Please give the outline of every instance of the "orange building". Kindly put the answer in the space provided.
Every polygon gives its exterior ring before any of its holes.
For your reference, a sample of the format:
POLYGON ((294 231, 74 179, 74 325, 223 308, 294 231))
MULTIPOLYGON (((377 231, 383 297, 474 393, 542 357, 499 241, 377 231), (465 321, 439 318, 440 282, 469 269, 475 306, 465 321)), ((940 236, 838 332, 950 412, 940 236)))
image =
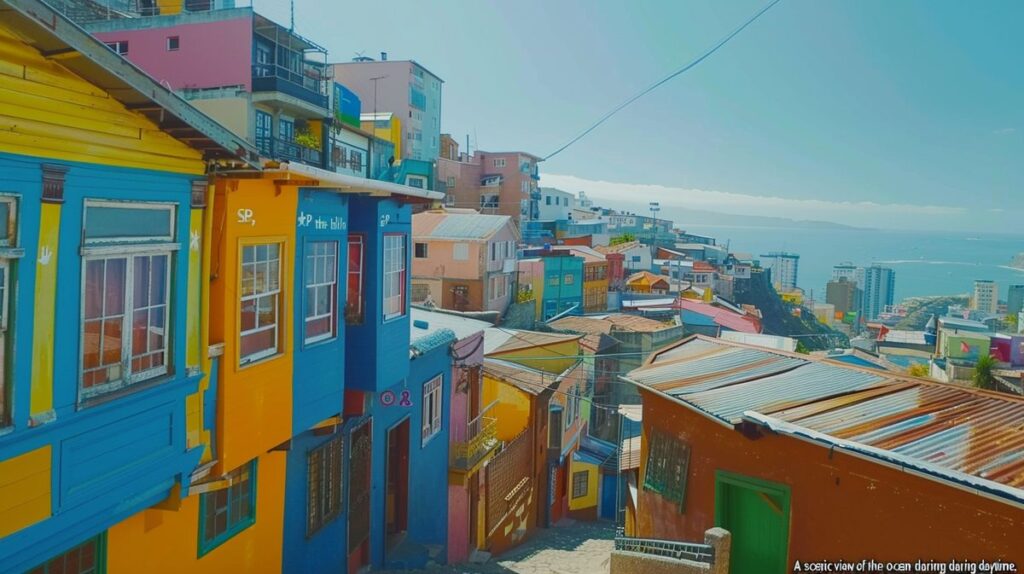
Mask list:
POLYGON ((707 530, 718 525, 732 532, 731 572, 766 574, 789 572, 795 561, 845 560, 849 561, 1000 560, 1024 565, 1024 547, 1020 537, 1024 517, 1024 399, 895 375, 891 373, 696 336, 655 353, 644 366, 627 375, 643 395, 643 435, 639 481, 627 505, 636 511, 626 522, 635 523, 635 537, 698 542, 707 530))

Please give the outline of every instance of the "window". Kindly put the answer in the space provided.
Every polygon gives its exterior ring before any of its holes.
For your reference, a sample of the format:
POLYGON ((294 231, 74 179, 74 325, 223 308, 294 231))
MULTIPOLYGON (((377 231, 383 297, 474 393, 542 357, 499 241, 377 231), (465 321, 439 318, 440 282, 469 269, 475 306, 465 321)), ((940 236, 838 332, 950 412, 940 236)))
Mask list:
POLYGON ((336 335, 337 313, 337 265, 338 245, 337 241, 316 241, 307 244, 306 249, 304 270, 306 295, 305 306, 305 343, 312 343, 332 338, 336 335))
POLYGON ((568 198, 563 196, 562 201, 563 206, 568 206, 568 198))
POLYGON ((465 243, 454 243, 453 246, 453 259, 457 261, 464 261, 468 260, 469 256, 469 245, 465 243))
POLYGON ((456 178, 453 176, 448 176, 447 178, 447 182, 446 182, 448 187, 451 188, 456 186, 456 178))
POLYGON ((101 574, 106 571, 106 544, 105 535, 101 534, 80 545, 65 552, 28 571, 28 574, 101 574))
POLYGON ((246 245, 242 247, 241 281, 240 342, 240 364, 246 364, 278 353, 279 340, 280 282, 281 271, 280 266, 281 244, 276 243, 246 245))
POLYGON ((118 54, 123 56, 128 54, 128 41, 116 41, 114 42, 110 42, 106 44, 107 46, 118 54))
POLYGON ((178 245, 172 243, 175 207, 167 204, 87 201, 85 208, 82 292, 82 351, 81 398, 89 398, 166 374, 170 371, 169 338, 171 255, 178 245))
POLYGON ((361 151, 351 150, 349 153, 349 166, 351 170, 357 171, 361 171, 363 164, 363 159, 361 151))
POLYGON ((563 280, 563 284, 566 285, 570 285, 574 284, 574 275, 570 274, 565 274, 563 280))
POLYGON ((341 514, 342 507, 343 437, 338 436, 309 452, 307 459, 308 468, 307 537, 311 537, 341 514))
POLYGON ((552 203, 552 197, 550 196, 545 196, 545 204, 550 206, 552 203))
POLYGON ((179 44, 180 44, 178 36, 172 36, 167 38, 167 51, 177 51, 179 48, 179 44))
POLYGON ((286 142, 294 142, 295 126, 293 119, 281 118, 279 122, 279 137, 286 142))
POLYGON ((347 150, 341 145, 335 144, 332 149, 332 158, 335 166, 343 168, 347 167, 347 150))
POLYGON ((589 473, 586 471, 578 471, 573 473, 572 478, 572 498, 579 498, 587 496, 589 483, 589 473))
POLYGON ((495 158, 497 159, 493 159, 493 166, 496 168, 504 168, 506 165, 506 159, 502 158, 495 158))
POLYGON ((659 494, 664 498, 678 503, 681 511, 684 503, 690 450, 689 445, 682 443, 674 437, 654 429, 650 434, 651 441, 643 481, 644 490, 651 491, 659 494))
POLYGON ((438 375, 423 386, 422 425, 422 445, 425 446, 433 436, 437 435, 441 431, 442 411, 442 376, 438 375))
POLYGON ((411 187, 422 189, 425 188, 425 179, 421 177, 415 176, 407 176, 407 184, 411 187))
POLYGON ((363 290, 364 244, 362 235, 351 234, 348 239, 348 260, 347 283, 346 318, 346 324, 362 324, 364 307, 363 290))
POLYGON ((255 142, 256 146, 261 153, 269 155, 272 149, 272 118, 271 114, 260 110, 255 110, 255 117, 256 122, 255 127, 255 142))
POLYGON ((405 315, 406 265, 406 257, 405 236, 400 234, 384 234, 383 275, 383 315, 385 320, 405 315))
POLYGON ((419 242, 414 243, 414 257, 419 258, 428 258, 428 247, 427 243, 419 242))
POLYGON ((256 462, 255 460, 233 471, 224 478, 230 483, 228 487, 200 495, 199 555, 203 556, 240 532, 255 523, 255 502, 256 462))
POLYGON ((573 384, 565 398, 566 406, 566 412, 564 422, 566 429, 570 428, 575 421, 577 416, 576 409, 578 405, 578 390, 576 385, 573 384))
POLYGON ((17 200, 13 197, 0 196, 0 246, 5 247, 15 246, 17 238, 17 200))

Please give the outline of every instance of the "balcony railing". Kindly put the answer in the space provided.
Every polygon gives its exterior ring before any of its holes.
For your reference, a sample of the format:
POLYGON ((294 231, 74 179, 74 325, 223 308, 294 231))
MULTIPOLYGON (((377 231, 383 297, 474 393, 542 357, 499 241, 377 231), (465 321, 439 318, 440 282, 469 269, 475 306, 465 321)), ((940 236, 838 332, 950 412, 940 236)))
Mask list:
POLYGON ((295 161, 314 166, 321 166, 321 154, 320 150, 307 147, 297 143, 277 138, 257 137, 255 143, 260 152, 268 157, 279 160, 295 161))
POLYGON ((496 418, 483 416, 495 404, 493 403, 486 408, 482 414, 468 423, 465 441, 453 441, 451 445, 450 458, 450 464, 454 468, 466 471, 470 470, 491 451, 497 447, 498 443, 496 435, 496 418))
POLYGON ((252 88, 253 92, 277 91, 305 101, 321 108, 328 108, 328 102, 325 83, 326 76, 324 70, 306 61, 302 67, 302 73, 274 64, 256 64, 252 66, 252 88))
POLYGON ((624 551, 669 558, 677 560, 685 560, 712 565, 715 561, 715 550, 712 546, 705 544, 653 539, 633 538, 618 535, 614 541, 614 550, 619 551, 624 551))

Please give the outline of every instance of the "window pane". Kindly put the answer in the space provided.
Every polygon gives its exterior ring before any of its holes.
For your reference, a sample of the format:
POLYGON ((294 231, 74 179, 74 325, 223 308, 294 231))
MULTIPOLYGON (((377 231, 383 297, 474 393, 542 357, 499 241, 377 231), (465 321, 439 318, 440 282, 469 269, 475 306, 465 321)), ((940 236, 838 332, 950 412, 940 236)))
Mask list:
POLYGON ((100 317, 102 313, 103 294, 104 286, 104 266, 105 262, 102 260, 92 260, 86 262, 86 273, 84 290, 85 294, 84 299, 84 314, 86 319, 91 319, 100 317))
POLYGON ((247 331, 256 328, 256 300, 242 301, 240 317, 241 317, 241 331, 247 331))
POLYGON ((241 356, 246 357, 256 353, 274 348, 274 329, 267 330, 241 336, 241 356))
POLYGON ((6 201, 2 201, 0 204, 0 240, 4 240, 9 239, 10 232, 9 219, 11 206, 12 204, 6 201))
POLYGON ((170 239, 172 235, 172 221, 173 207, 148 208, 87 205, 85 221, 85 236, 87 240, 105 240, 123 238, 163 238, 170 239))
POLYGON ((146 256, 134 257, 134 280, 133 303, 135 309, 143 308, 148 306, 150 292, 150 257, 146 256))
POLYGON ((272 260, 268 266, 268 290, 273 291, 279 289, 280 274, 279 267, 279 260, 272 260))
POLYGON ((124 308, 126 265, 127 261, 124 259, 107 259, 106 264, 105 289, 105 305, 104 314, 107 316, 123 314, 124 308))
MULTIPOLYGON (((167 270, 169 258, 167 255, 151 256, 151 269, 152 271, 150 285, 150 305, 166 303, 167 299, 166 288, 167 290, 167 270)), ((136 308, 140 307, 136 304, 136 308)))
POLYGON ((258 300, 258 326, 262 327, 264 326, 276 324, 276 309, 277 295, 262 296, 258 300))
POLYGON ((139 355, 145 353, 148 349, 147 344, 148 340, 149 318, 149 310, 142 310, 133 312, 132 327, 132 349, 133 355, 139 355))

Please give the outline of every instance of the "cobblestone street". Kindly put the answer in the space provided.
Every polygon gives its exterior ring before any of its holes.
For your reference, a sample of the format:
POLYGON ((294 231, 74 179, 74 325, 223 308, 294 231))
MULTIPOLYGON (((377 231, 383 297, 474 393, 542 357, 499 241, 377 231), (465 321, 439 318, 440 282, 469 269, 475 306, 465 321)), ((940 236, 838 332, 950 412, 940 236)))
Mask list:
POLYGON ((425 572, 431 574, 602 574, 609 572, 610 554, 613 546, 614 526, 608 521, 594 522, 577 522, 555 528, 540 530, 528 542, 483 564, 464 564, 452 566, 440 566, 418 571, 384 571, 393 574, 401 572, 425 572))

